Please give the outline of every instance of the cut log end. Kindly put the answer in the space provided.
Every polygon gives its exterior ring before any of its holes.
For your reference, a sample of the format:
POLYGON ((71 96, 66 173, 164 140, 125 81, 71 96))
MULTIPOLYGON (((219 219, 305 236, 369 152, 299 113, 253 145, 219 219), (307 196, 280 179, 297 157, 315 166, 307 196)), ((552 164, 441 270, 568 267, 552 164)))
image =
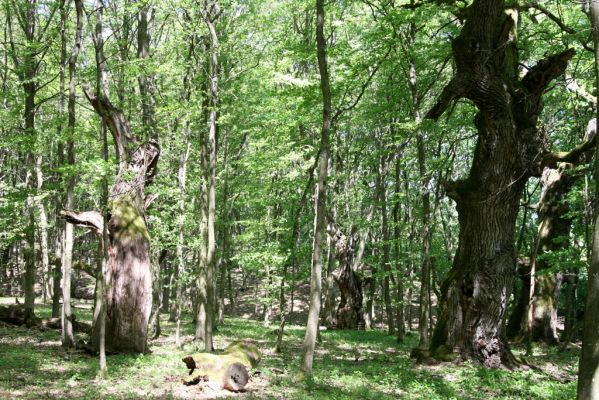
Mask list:
POLYGON ((182 359, 189 370, 189 375, 184 378, 184 384, 189 385, 196 384, 203 381, 207 381, 224 389, 236 392, 244 390, 250 378, 249 369, 255 367, 260 361, 261 356, 260 352, 252 342, 247 340, 231 343, 222 354, 204 353, 197 353, 193 355, 187 356, 182 359))
POLYGON ((247 368, 243 364, 239 363, 234 363, 229 365, 225 373, 222 385, 224 389, 230 390, 235 392, 243 390, 247 384, 249 380, 249 374, 247 368))

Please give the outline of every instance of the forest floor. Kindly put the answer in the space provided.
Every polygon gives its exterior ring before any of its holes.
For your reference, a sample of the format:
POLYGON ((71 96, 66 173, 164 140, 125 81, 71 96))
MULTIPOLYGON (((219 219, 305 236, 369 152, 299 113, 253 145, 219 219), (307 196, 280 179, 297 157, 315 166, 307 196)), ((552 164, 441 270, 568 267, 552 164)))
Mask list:
MULTIPOLYGON (((262 352, 262 361, 254 371, 245 393, 216 392, 205 386, 183 386, 182 381, 188 371, 180 358, 193 352, 191 342, 194 329, 188 314, 184 327, 186 345, 181 349, 174 345, 174 324, 168 322, 168 315, 162 314, 163 335, 151 343, 151 355, 114 355, 108 357, 109 378, 105 380, 96 379, 98 363, 96 358, 79 351, 66 351, 60 347, 60 333, 54 330, 44 331, 0 323, 0 399, 177 399, 237 398, 242 399, 527 399, 575 399, 578 346, 561 353, 554 348, 539 346, 534 348, 534 356, 527 359, 539 370, 514 371, 485 369, 468 363, 462 364, 442 363, 435 365, 419 365, 409 358, 410 349, 417 344, 417 336, 411 335, 400 345, 382 330, 360 331, 322 330, 322 343, 318 345, 315 357, 313 378, 299 383, 294 381, 299 366, 304 327, 291 325, 287 327, 282 354, 274 354, 272 350, 276 337, 273 326, 266 328, 258 321, 242 318, 227 318, 216 334, 215 347, 222 350, 229 342, 241 339, 252 339, 262 352)), ((90 310, 84 306, 75 310, 80 321, 91 319, 90 310)), ((36 306, 38 317, 49 317, 51 307, 40 304, 36 306)), ((517 347, 514 351, 521 355, 524 349, 517 347)), ((9 303, 15 300, 4 298, 0 302, 9 303)))

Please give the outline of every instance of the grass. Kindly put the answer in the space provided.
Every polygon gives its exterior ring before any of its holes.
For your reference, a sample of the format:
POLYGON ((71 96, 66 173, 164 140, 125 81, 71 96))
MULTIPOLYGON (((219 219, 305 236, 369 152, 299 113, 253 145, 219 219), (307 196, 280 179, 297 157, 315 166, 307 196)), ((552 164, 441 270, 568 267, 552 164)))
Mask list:
MULTIPOLYGON (((222 349, 231 341, 246 338, 254 340, 262 352, 263 360, 254 371, 247 392, 241 394, 219 393, 197 386, 186 387, 180 383, 187 371, 180 358, 192 352, 190 344, 181 349, 174 345, 174 327, 163 314, 162 325, 164 335, 151 343, 152 354, 108 356, 109 378, 105 380, 96 379, 98 368, 97 359, 76 351, 66 351, 61 348, 59 332, 30 329, 0 324, 0 399, 14 399, 66 398, 71 399, 128 399, 145 398, 164 399, 179 398, 188 399, 222 397, 239 397, 247 399, 477 399, 575 399, 577 358, 577 351, 560 353, 549 347, 535 347, 535 357, 529 358, 540 370, 519 371, 489 370, 467 363, 459 366, 449 363, 427 366, 414 364, 408 355, 417 338, 409 335, 405 343, 399 344, 383 331, 322 331, 322 343, 317 347, 312 378, 299 383, 293 381, 298 371, 304 328, 291 325, 286 331, 282 354, 273 354, 272 349, 277 336, 259 322, 240 318, 227 318, 216 334, 215 346, 222 349)), ((188 341, 192 339, 193 327, 187 315, 183 332, 188 341)), ((78 317, 83 321, 91 318, 90 310, 77 308, 78 317)), ((38 315, 48 317, 49 306, 37 305, 38 315)), ((517 348, 515 352, 520 354, 524 349, 517 348)))

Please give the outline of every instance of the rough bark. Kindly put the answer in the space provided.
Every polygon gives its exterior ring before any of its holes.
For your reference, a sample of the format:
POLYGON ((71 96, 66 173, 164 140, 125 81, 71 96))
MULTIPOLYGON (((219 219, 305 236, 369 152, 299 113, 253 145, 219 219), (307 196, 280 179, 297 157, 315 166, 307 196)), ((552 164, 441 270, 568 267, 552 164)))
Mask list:
POLYGON ((323 318, 324 322, 327 327, 332 327, 336 326, 337 322, 334 305, 335 305, 336 296, 333 288, 334 282, 334 278, 333 276, 335 260, 334 253, 334 244, 330 235, 327 241, 326 275, 325 276, 324 302, 323 318))
POLYGON ((60 302, 61 292, 61 277, 62 279, 61 270, 61 261, 60 257, 55 257, 52 261, 53 268, 51 273, 53 282, 52 308, 52 316, 53 318, 61 316, 61 306, 60 302))
POLYGON ((558 299, 563 278, 564 271, 547 271, 554 265, 546 258, 542 256, 547 253, 559 251, 569 247, 569 238, 572 220, 568 214, 570 210, 567 200, 567 196, 572 187, 580 176, 574 170, 574 165, 589 162, 592 156, 590 144, 595 145, 596 120, 589 121, 583 143, 570 153, 568 157, 561 156, 561 159, 567 158, 568 162, 561 161, 554 165, 550 164, 545 166, 541 176, 542 188, 540 199, 537 208, 539 222, 538 233, 531 260, 535 270, 535 274, 530 273, 530 266, 519 274, 522 279, 522 289, 519 300, 509 321, 507 329, 509 338, 523 339, 530 323, 530 338, 534 341, 543 341, 549 344, 557 344, 559 340, 557 333, 557 313, 558 299), (527 321, 525 317, 528 312, 528 302, 531 285, 531 274, 535 279, 531 304, 531 321, 527 321), (578 149, 587 149, 582 152, 578 149), (576 151, 575 157, 571 154, 576 151))
MULTIPOLYGON (((571 220, 566 214, 569 208, 565 198, 574 181, 573 177, 566 172, 563 165, 560 169, 545 168, 542 176, 543 188, 538 209, 539 220, 538 235, 533 255, 531 259, 535 266, 535 281, 531 303, 531 339, 535 341, 540 340, 550 344, 555 344, 559 342, 557 331, 557 304, 561 283, 561 273, 551 272, 544 272, 553 265, 542 255, 546 253, 568 247, 568 240, 563 240, 569 236, 571 220)), ((527 311, 529 294, 524 292, 526 290, 530 291, 531 283, 530 268, 522 277, 524 281, 522 287, 521 298, 527 311)), ((527 331, 526 311, 519 321, 510 320, 511 323, 518 323, 520 327, 515 337, 522 337, 527 331)), ((508 332, 513 334, 516 330, 508 325, 508 332)))
POLYGON ((519 79, 515 26, 515 10, 506 9, 503 1, 475 0, 472 5, 464 10, 466 21, 459 36, 452 43, 453 54, 456 65, 456 74, 443 91, 436 104, 427 114, 427 118, 437 119, 453 101, 459 98, 467 98, 474 102, 478 110, 475 122, 479 134, 470 172, 467 178, 446 184, 446 193, 455 200, 459 218, 460 233, 458 247, 452 269, 442 286, 440 315, 431 343, 432 354, 457 352, 462 358, 473 359, 488 367, 511 366, 515 363, 505 338, 504 317, 513 284, 516 258, 514 246, 514 231, 521 195, 527 179, 538 170, 544 151, 542 134, 536 128, 537 119, 543 107, 542 96, 550 82, 562 74, 574 53, 571 49, 542 60, 529 70, 523 78, 519 79))

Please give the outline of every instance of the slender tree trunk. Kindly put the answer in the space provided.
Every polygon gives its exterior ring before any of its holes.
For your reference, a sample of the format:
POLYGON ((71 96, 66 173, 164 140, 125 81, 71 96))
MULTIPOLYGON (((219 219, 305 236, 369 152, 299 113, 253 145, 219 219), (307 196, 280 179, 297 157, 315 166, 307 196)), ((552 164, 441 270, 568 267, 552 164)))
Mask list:
POLYGON ((430 298, 429 300, 430 282, 430 270, 431 264, 430 251, 432 231, 431 224, 431 213, 429 183, 430 179, 426 171, 425 144, 425 140, 423 132, 417 133, 417 150, 419 175, 421 187, 422 213, 422 254, 420 283, 419 308, 419 323, 418 327, 419 333, 419 344, 418 346, 420 350, 428 350, 430 345, 429 340, 430 298))
MULTIPOLYGON (((314 179, 314 171, 317 165, 318 159, 316 161, 308 171, 308 181, 302 193, 302 195, 296 208, 292 213, 293 225, 288 246, 289 250, 289 256, 283 267, 282 276, 279 292, 280 315, 279 328, 277 339, 274 348, 274 353, 279 353, 281 349, 287 313, 287 299, 285 295, 285 286, 288 279, 288 272, 290 267, 294 272, 296 263, 296 251, 298 244, 298 240, 300 236, 300 217, 308 196, 310 194, 314 179)), ((293 310, 293 290, 291 293, 291 307, 290 314, 293 310)), ((291 288, 293 289, 293 278, 292 276, 291 288)))
MULTIPOLYGON (((75 164, 74 138, 76 117, 75 111, 76 101, 75 86, 76 82, 76 66, 78 57, 81 47, 83 23, 83 7, 82 0, 75 0, 76 16, 76 23, 75 38, 68 63, 69 85, 68 104, 67 108, 68 112, 67 128, 69 135, 69 140, 67 140, 67 164, 72 168, 75 164)), ((62 320, 63 331, 62 336, 62 342, 64 347, 74 347, 74 341, 72 323, 72 314, 70 301, 71 297, 71 280, 73 245, 73 225, 66 220, 63 237, 62 268, 63 289, 62 294, 63 299, 62 320)), ((74 205, 74 190, 76 177, 71 171, 66 179, 66 196, 64 208, 67 210, 72 210, 74 205)), ((63 15, 64 19, 63 24, 66 23, 67 16, 65 10, 63 15)), ((66 52, 66 40, 64 51, 66 52)))
POLYGON ((180 157, 178 175, 179 195, 180 197, 178 203, 179 213, 177 223, 177 227, 178 231, 176 253, 177 251, 177 264, 178 278, 176 281, 176 328, 175 341, 177 346, 181 345, 180 337, 181 311, 183 300, 183 279, 185 272, 185 259, 184 248, 185 238, 184 234, 185 228, 185 209, 186 191, 187 163, 191 148, 191 144, 188 133, 186 131, 186 142, 184 145, 184 149, 180 157))
MULTIPOLYGON (((48 295, 51 291, 50 286, 49 260, 48 239, 48 223, 46 209, 41 199, 36 201, 39 221, 40 249, 41 266, 42 274, 41 280, 42 288, 43 302, 47 304, 48 295)), ((38 155, 35 161, 36 183, 36 193, 39 198, 42 195, 44 178, 42 170, 42 156, 38 155)))
POLYGON ((318 179, 315 203, 314 235, 313 239, 310 296, 307 326, 303 346, 301 369, 305 375, 311 375, 319 320, 321 297, 322 251, 322 246, 326 232, 326 196, 328 168, 330 147, 331 109, 331 97, 327 59, 326 41, 324 33, 325 14, 324 7, 324 0, 316 0, 316 13, 317 17, 316 30, 317 55, 320 77, 320 83, 323 100, 323 122, 319 148, 318 179))
POLYGON ((404 308, 405 310, 404 297, 404 270, 402 266, 405 260, 402 260, 402 255, 400 242, 401 238, 400 219, 400 204, 401 184, 400 180, 401 162, 401 156, 398 154, 395 161, 395 203, 393 207, 393 226, 394 242, 395 264, 397 275, 396 281, 397 299, 397 342, 403 342, 405 334, 404 308))
POLYGON ((394 318, 390 290, 390 277, 391 273, 390 260, 390 240, 387 207, 386 180, 386 161, 386 155, 380 156, 380 162, 378 176, 379 191, 378 192, 381 211, 382 222, 381 226, 382 234, 382 263, 385 274, 383 281, 383 298, 388 329, 388 334, 395 334, 395 329, 394 318))
MULTIPOLYGON (((588 271, 587 292, 585 302, 585 314, 582 347, 579 366, 578 381, 578 400, 592 400, 599 399, 599 315, 594 309, 599 303, 599 211, 599 184, 596 183, 595 216, 595 223, 592 244, 592 253, 588 271)), ((590 0, 590 16, 595 46, 595 64, 596 86, 599 90, 599 0, 590 0)), ((595 176, 599 177, 599 146, 596 146, 595 155, 595 176)), ((597 111, 597 121, 599 129, 599 111, 597 111)))
POLYGON ((217 110, 219 98, 218 89, 218 84, 220 64, 219 55, 219 36, 216 26, 222 11, 218 1, 204 2, 202 12, 204 22, 209 32, 209 122, 206 162, 207 171, 205 173, 207 184, 206 192, 207 202, 206 231, 207 238, 205 264, 205 285, 206 291, 204 325, 204 343, 206 351, 213 351, 213 332, 215 316, 216 270, 216 240, 215 233, 216 203, 215 189, 216 182, 217 132, 217 110))

